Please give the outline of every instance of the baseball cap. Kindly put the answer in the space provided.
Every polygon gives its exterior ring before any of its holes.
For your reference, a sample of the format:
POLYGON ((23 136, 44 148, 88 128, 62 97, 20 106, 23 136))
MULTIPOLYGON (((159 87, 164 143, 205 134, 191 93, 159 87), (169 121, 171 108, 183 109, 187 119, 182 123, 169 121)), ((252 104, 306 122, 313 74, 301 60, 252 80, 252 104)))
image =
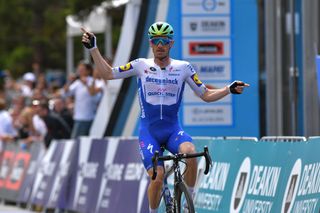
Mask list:
POLYGON ((28 81, 35 82, 36 78, 34 74, 30 72, 26 73, 23 75, 23 80, 28 81))

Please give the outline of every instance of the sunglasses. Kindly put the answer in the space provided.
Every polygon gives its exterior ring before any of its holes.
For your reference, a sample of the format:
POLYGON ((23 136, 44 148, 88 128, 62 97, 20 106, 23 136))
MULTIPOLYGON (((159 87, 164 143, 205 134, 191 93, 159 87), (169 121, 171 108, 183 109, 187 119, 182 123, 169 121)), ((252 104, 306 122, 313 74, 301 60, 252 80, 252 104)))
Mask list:
POLYGON ((162 37, 158 37, 150 39, 151 43, 157 46, 160 42, 162 45, 168 45, 171 41, 171 39, 162 37))

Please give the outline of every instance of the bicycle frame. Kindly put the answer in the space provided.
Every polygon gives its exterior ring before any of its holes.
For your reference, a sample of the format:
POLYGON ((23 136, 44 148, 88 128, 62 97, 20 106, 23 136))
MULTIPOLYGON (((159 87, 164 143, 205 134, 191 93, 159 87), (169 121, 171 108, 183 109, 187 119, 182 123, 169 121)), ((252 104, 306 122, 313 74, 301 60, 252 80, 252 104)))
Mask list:
POLYGON ((208 149, 205 145, 204 150, 204 151, 200 153, 186 154, 181 154, 181 153, 173 155, 163 156, 159 156, 159 152, 157 150, 155 153, 152 159, 153 165, 153 173, 152 177, 153 181, 156 178, 157 174, 157 170, 158 160, 167 161, 173 160, 173 164, 171 168, 168 173, 165 173, 164 181, 164 185, 162 193, 162 195, 164 198, 165 203, 167 211, 169 209, 173 209, 176 211, 181 208, 180 203, 180 199, 178 202, 177 198, 181 196, 181 189, 178 188, 183 184, 183 179, 180 168, 179 162, 183 160, 183 159, 192 158, 203 156, 205 157, 206 161, 206 168, 204 172, 206 175, 209 171, 209 169, 212 164, 212 163, 208 150, 208 149), (172 199, 171 194, 169 189, 167 185, 167 180, 168 176, 173 172, 174 174, 174 186, 173 197, 172 199))

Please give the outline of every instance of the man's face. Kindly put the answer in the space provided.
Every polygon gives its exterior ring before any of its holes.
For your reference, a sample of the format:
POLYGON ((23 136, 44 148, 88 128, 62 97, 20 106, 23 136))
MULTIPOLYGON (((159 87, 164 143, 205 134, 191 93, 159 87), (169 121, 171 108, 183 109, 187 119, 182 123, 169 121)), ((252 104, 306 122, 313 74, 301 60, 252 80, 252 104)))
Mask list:
POLYGON ((79 76, 87 76, 89 74, 88 70, 87 70, 85 65, 83 64, 79 64, 77 68, 77 72, 79 76))
POLYGON ((169 56, 169 52, 174 42, 173 40, 168 38, 169 37, 156 36, 158 37, 154 37, 151 39, 149 41, 151 47, 155 58, 161 59, 160 60, 165 58, 169 56))

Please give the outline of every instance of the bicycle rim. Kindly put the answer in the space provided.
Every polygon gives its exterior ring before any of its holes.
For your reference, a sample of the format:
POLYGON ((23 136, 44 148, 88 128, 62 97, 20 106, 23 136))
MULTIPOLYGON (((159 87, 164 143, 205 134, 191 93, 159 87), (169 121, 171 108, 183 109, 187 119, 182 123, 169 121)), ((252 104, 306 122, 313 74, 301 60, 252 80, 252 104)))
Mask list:
POLYGON ((161 196, 161 200, 158 207, 158 211, 159 213, 162 212, 166 212, 166 207, 163 196, 161 196))
POLYGON ((164 195, 162 195, 161 198, 158 208, 158 212, 161 213, 174 213, 174 209, 173 208, 170 210, 168 210, 164 200, 164 198, 165 200, 164 195))
POLYGON ((188 211, 186 212, 191 213, 195 213, 194 205, 190 194, 189 193, 186 186, 183 182, 182 182, 178 184, 176 193, 175 202, 175 213, 184 213, 184 208, 187 207, 188 211))

